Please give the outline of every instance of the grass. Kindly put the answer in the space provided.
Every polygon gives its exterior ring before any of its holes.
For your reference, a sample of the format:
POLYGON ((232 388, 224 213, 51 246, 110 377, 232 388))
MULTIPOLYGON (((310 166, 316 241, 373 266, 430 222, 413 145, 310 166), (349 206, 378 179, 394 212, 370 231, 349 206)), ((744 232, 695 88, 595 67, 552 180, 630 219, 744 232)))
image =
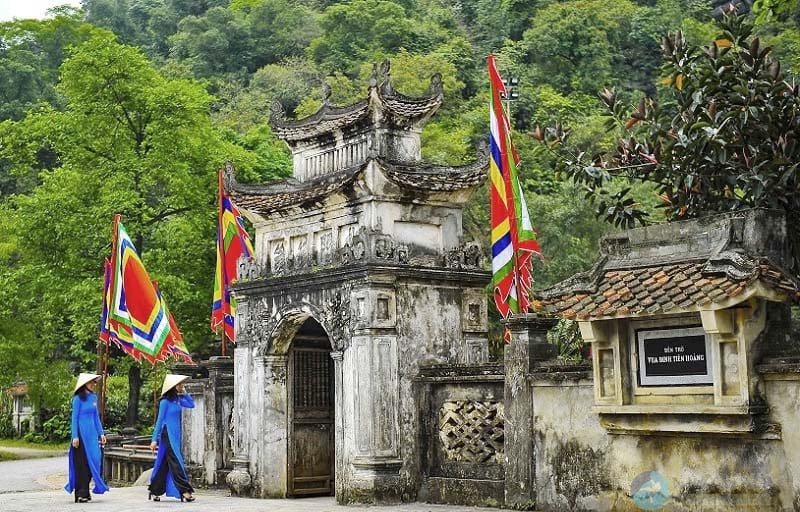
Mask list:
POLYGON ((0 462, 5 461, 13 460, 17 460, 21 457, 13 453, 5 452, 0 449, 0 462))
POLYGON ((69 445, 68 441, 50 444, 38 443, 31 443, 21 439, 0 439, 0 451, 3 447, 24 448, 37 449, 42 450, 63 451, 67 449, 69 445))

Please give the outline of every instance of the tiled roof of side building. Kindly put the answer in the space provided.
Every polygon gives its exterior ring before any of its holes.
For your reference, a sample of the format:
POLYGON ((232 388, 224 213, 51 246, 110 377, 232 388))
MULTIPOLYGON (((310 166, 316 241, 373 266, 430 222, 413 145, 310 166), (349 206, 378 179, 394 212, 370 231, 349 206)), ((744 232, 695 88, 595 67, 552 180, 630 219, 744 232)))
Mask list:
POLYGON ((570 319, 582 320, 621 317, 645 316, 696 311, 706 308, 713 303, 722 304, 743 295, 758 282, 795 300, 800 296, 797 280, 767 263, 754 262, 751 266, 722 268, 715 261, 696 261, 676 264, 660 265, 639 268, 606 270, 601 268, 581 275, 586 278, 582 291, 577 285, 570 292, 557 287, 537 292, 534 304, 536 309, 570 319))
POLYGON ((785 220, 780 211, 762 209, 751 209, 720 214, 697 219, 631 229, 621 233, 608 235, 601 240, 601 257, 592 270, 577 274, 559 284, 535 293, 534 309, 571 319, 589 320, 674 314, 731 307, 755 295, 771 300, 796 302, 800 297, 800 280, 786 269, 792 266, 793 260, 788 250, 785 220))

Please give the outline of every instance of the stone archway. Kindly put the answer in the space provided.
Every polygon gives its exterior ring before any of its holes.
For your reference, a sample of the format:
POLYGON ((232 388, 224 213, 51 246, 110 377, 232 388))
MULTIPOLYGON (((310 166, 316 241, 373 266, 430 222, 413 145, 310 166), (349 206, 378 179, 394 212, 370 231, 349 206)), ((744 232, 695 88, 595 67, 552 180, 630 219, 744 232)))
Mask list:
POLYGON ((334 363, 331 357, 331 342, 323 327, 315 320, 310 317, 302 323, 293 336, 288 354, 287 402, 288 416, 288 444, 287 495, 296 497, 307 496, 332 495, 334 491, 335 443, 334 427, 335 409, 335 394, 334 363))

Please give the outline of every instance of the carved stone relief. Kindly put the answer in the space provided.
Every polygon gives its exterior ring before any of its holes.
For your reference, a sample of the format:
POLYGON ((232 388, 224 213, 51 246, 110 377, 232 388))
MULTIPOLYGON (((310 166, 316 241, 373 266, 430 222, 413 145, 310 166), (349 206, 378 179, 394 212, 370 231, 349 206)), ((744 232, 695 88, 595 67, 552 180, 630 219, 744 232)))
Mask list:
POLYGON ((293 261, 290 269, 302 269, 310 267, 311 263, 310 256, 308 249, 308 238, 305 234, 300 236, 292 237, 291 241, 292 243, 292 254, 293 261))
POLYGON ((271 268, 272 273, 277 274, 283 273, 287 269, 286 252, 283 240, 276 240, 271 242, 270 246, 271 246, 270 254, 271 268))
POLYGON ((329 334, 334 350, 343 350, 350 338, 351 310, 351 297, 352 283, 342 285, 339 289, 331 290, 329 297, 324 301, 323 310, 323 318, 320 319, 323 326, 329 334))
POLYGON ((502 402, 492 401, 458 400, 444 402, 439 411, 439 437, 443 454, 447 460, 458 462, 467 462, 475 464, 492 464, 503 463, 504 449, 504 406, 502 402))
POLYGON ((476 242, 469 242, 458 247, 458 248, 448 251, 444 259, 444 265, 449 268, 460 269, 482 268, 482 255, 480 247, 476 242))

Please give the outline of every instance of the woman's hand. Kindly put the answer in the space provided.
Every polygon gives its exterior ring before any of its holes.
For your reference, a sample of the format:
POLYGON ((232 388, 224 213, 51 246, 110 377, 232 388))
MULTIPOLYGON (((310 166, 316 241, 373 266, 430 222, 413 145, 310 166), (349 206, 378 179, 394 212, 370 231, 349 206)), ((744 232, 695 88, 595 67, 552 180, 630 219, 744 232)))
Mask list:
POLYGON ((80 443, 79 437, 78 439, 77 437, 72 439, 72 445, 74 448, 78 448, 80 443))
POLYGON ((157 451, 157 446, 158 446, 156 442, 154 441, 153 440, 150 444, 150 448, 151 452, 155 453, 156 449, 157 451))
POLYGON ((100 438, 100 445, 104 447, 107 441, 107 440, 105 435, 101 435, 100 438))

